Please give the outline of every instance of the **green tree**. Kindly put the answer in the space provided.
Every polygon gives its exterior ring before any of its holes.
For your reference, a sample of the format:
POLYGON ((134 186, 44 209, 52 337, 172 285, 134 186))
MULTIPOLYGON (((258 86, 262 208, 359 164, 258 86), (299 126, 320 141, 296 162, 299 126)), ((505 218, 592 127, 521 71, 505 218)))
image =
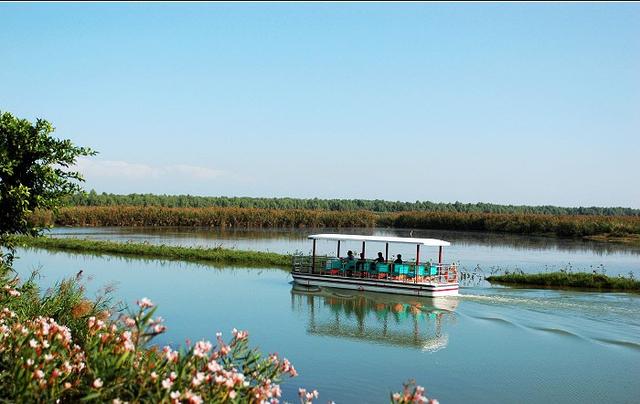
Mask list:
POLYGON ((34 124, 25 119, 20 119, 7 112, 0 111, 0 264, 10 264, 13 258, 14 247, 9 236, 13 234, 24 234, 37 235, 41 230, 29 224, 28 217, 36 209, 57 209, 62 198, 80 191, 80 182, 84 180, 80 173, 71 170, 78 156, 87 156, 97 154, 92 149, 76 146, 68 139, 63 140, 53 137, 54 127, 47 120, 37 119, 34 124))

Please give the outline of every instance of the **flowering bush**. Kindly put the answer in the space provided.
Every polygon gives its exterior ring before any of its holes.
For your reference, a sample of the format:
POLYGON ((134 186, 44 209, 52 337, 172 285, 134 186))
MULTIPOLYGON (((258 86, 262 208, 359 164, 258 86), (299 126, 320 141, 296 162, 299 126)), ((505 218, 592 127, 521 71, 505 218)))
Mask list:
MULTIPOLYGON (((33 303, 32 286, 30 282, 18 288, 18 279, 7 280, 5 273, 0 294, 0 389, 3 399, 14 401, 63 401, 92 400, 118 403, 132 401, 187 403, 216 402, 278 402, 281 392, 279 384, 284 375, 295 377, 297 373, 292 363, 273 354, 263 357, 257 350, 248 348, 248 332, 234 329, 228 344, 218 332, 215 342, 199 341, 180 350, 167 346, 160 348, 149 343, 166 329, 161 318, 153 316, 156 309, 149 299, 139 299, 136 312, 112 320, 99 305, 87 305, 85 300, 77 299, 75 307, 84 304, 85 310, 76 309, 75 330, 52 317, 38 316, 33 318, 25 317, 25 305, 33 303)), ((78 286, 73 282, 60 284, 55 291, 47 294, 43 299, 77 296, 78 286)), ((318 396, 315 391, 309 396, 306 392, 300 401, 310 402, 318 396)))
POLYGON ((416 384, 415 381, 412 380, 404 384, 403 392, 398 392, 391 394, 391 403, 396 404, 421 403, 438 404, 438 401, 434 399, 430 399, 424 396, 425 390, 423 387, 416 384))

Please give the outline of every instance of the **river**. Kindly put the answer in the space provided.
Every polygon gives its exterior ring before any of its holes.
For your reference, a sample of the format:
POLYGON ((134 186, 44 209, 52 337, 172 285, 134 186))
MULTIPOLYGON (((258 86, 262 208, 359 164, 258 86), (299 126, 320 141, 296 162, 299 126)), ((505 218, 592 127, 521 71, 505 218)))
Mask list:
MULTIPOLYGON (((295 290, 287 270, 231 268, 192 263, 53 252, 37 249, 19 249, 15 267, 23 277, 39 267, 39 282, 44 288, 83 269, 88 293, 91 297, 107 286, 115 286, 114 299, 132 306, 137 298, 148 296, 159 305, 158 314, 165 318, 169 329, 157 342, 178 345, 186 339, 214 338, 216 331, 223 331, 228 338, 231 328, 249 329, 251 343, 266 353, 277 352, 294 362, 301 376, 283 383, 284 399, 295 402, 298 386, 320 390, 320 402, 388 402, 389 392, 401 390, 403 381, 414 378, 427 389, 427 394, 443 403, 482 402, 636 402, 640 396, 640 296, 635 294, 504 288, 480 283, 462 288, 457 298, 421 299, 379 294, 295 290)), ((500 236, 482 233, 414 231, 413 237, 439 237, 453 242, 444 258, 484 272, 514 268, 536 272, 560 268, 604 271, 608 274, 640 274, 640 250, 628 247, 540 237, 500 236)), ((53 236, 136 241, 192 246, 217 246, 282 252, 309 251, 308 230, 282 231, 247 230, 229 231, 172 229, 54 229, 53 236)), ((407 236, 409 231, 374 229, 366 233, 407 236)), ((334 247, 328 243, 318 248, 330 254, 334 247)), ((393 250, 410 259, 412 251, 393 250)), ((358 245, 343 247, 358 250, 358 245)))

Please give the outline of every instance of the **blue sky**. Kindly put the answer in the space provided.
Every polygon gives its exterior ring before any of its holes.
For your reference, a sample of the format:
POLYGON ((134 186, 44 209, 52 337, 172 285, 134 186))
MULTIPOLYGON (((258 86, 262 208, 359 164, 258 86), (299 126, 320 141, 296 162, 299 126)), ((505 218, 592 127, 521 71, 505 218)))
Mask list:
POLYGON ((431 3, 379 4, 296 3, 292 4, 98 4, 1 4, 0 14, 0 109, 30 119, 45 117, 57 127, 57 135, 97 150, 101 154, 78 164, 88 179, 85 187, 107 192, 188 193, 192 194, 449 201, 527 204, 640 206, 640 4, 514 4, 431 3))

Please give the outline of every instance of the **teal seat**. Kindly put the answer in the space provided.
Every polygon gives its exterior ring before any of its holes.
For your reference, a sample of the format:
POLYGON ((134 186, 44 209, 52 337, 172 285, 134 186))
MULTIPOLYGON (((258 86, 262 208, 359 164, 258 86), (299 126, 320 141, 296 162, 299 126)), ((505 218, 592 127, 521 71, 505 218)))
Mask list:
POLYGON ((438 272, 437 267, 435 264, 432 264, 430 268, 429 274, 430 276, 434 276, 437 275, 438 272))
POLYGON ((408 275, 410 269, 408 264, 394 264, 394 268, 393 270, 394 274, 399 275, 408 275))
POLYGON ((378 273, 376 266, 376 264, 372 262, 369 262, 365 263, 365 272, 366 272, 370 275, 377 275, 378 273))
POLYGON ((328 260, 327 260, 325 265, 325 269, 329 270, 336 269, 340 269, 342 268, 342 264, 340 260, 338 259, 330 259, 328 260))
POLYGON ((376 263, 375 266, 377 272, 380 273, 389 273, 389 264, 383 263, 376 263))
POLYGON ((416 265, 414 266, 415 270, 416 271, 418 276, 424 276, 426 275, 425 266, 420 264, 421 265, 416 265))
POLYGON ((356 266, 356 261, 347 261, 343 263, 343 265, 342 269, 345 270, 355 270, 356 266))

